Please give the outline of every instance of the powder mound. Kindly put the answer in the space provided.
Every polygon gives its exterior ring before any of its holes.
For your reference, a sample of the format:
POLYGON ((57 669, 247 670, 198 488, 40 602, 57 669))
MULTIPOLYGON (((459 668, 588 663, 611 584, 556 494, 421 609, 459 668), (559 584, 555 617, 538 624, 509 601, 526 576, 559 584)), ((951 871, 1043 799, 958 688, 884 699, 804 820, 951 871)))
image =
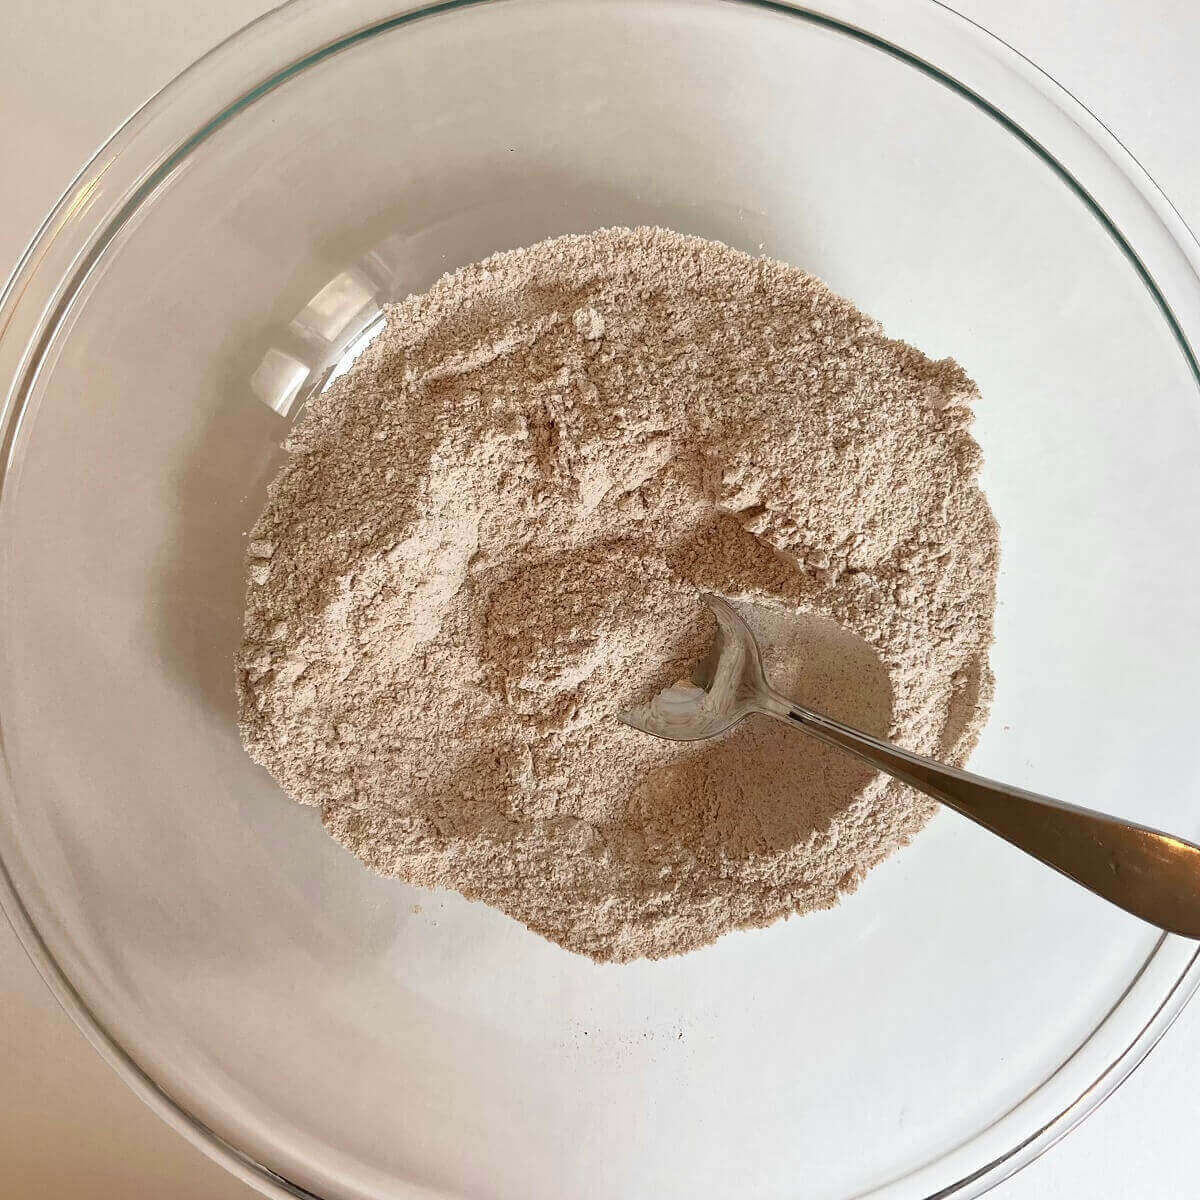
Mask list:
POLYGON ((964 762, 986 717, 998 547, 996 526, 977 482, 981 453, 968 431, 976 388, 954 361, 929 361, 802 270, 693 237, 642 227, 558 238, 467 266, 388 310, 385 332, 300 417, 249 544, 246 625, 236 672, 245 747, 298 802, 319 806, 327 830, 376 871, 488 902, 568 949, 612 961, 681 953, 737 928, 828 906, 924 825, 935 805, 831 749, 761 718, 711 743, 662 743, 621 725, 616 714, 691 672, 713 634, 700 589, 739 599, 765 643, 770 678, 793 698, 954 765, 964 762))

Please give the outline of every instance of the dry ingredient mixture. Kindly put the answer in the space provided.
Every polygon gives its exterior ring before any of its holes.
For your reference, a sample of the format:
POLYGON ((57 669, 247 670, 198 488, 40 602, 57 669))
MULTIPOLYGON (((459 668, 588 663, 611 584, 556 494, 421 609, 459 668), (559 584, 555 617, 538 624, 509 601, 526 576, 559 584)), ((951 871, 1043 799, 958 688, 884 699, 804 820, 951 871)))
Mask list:
POLYGON ((923 826, 935 805, 798 733, 756 717, 715 743, 660 742, 620 724, 615 715, 690 672, 712 635, 698 588, 771 605, 755 611, 772 681, 798 699, 955 765, 968 756, 986 715, 998 545, 996 525, 977 483, 981 452, 968 431, 976 388, 953 360, 930 361, 800 269, 663 229, 634 228, 558 238, 465 267, 388 310, 385 331, 302 416, 250 542, 246 633, 237 668, 243 741, 297 802, 319 806, 326 829, 376 871, 488 902, 568 949, 615 962, 685 952, 735 928, 828 906, 923 826))

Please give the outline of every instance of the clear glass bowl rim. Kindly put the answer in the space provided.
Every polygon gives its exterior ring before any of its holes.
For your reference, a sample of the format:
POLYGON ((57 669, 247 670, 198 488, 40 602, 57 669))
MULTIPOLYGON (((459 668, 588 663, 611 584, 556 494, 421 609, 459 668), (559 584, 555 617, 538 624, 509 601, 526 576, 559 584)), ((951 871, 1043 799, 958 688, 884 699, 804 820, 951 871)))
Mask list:
MULTIPOLYGON (((26 404, 83 284, 104 252, 121 236, 137 209, 165 184, 192 150, 254 101, 320 60, 416 20, 501 0, 444 0, 440 3, 399 5, 378 0, 329 5, 320 0, 292 0, 249 24, 192 64, 129 118, 82 169, 37 231, 0 295, 0 504, 11 475, 13 446, 26 404), (349 9, 358 12, 358 23, 346 30, 349 9)), ((732 0, 747 9, 764 9, 829 28, 892 55, 958 93, 1018 138, 1071 188, 1109 232, 1155 299, 1200 385, 1200 247, 1184 221, 1143 168, 1113 134, 1070 93, 1013 48, 937 0, 820 0, 804 5, 783 0, 732 0)), ((1200 949, 1164 934, 1122 996, 1088 1039, 1092 1041, 1114 1018, 1133 992, 1152 976, 1159 1001, 1137 1030, 1122 1037, 1090 1081, 1050 1117, 947 1183, 914 1191, 942 1158, 872 1192, 870 1200, 976 1198, 1038 1157, 1090 1115, 1126 1079, 1166 1032, 1200 984, 1200 949), (1166 958, 1180 966, 1161 982, 1154 966, 1166 958)), ((10 829, 0 820, 0 905, 42 977, 87 1039, 131 1088, 170 1126, 265 1196, 320 1200, 216 1134, 159 1087, 115 1036, 101 1025, 31 919, 5 860, 10 829)), ((950 1153, 958 1161, 989 1133, 987 1128, 950 1153)), ((1072 1062, 1071 1058, 1038 1087, 1045 1088, 1072 1062)), ((990 1128, 1017 1116, 1025 1101, 990 1128)))

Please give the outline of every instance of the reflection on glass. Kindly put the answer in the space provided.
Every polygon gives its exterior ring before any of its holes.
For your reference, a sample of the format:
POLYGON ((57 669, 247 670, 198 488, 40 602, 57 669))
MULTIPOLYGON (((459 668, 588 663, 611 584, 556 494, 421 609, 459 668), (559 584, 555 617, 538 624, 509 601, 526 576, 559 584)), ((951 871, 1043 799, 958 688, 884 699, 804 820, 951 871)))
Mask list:
POLYGON ((314 335, 327 342, 335 342, 351 323, 369 305, 374 309, 374 288, 369 280, 352 268, 337 275, 318 291, 291 323, 297 332, 314 335))
POLYGON ((266 353, 251 377, 250 384, 256 396, 281 416, 287 417, 302 387, 311 372, 308 366, 291 355, 272 346, 266 353))
POLYGON ((384 328, 385 318, 380 306, 387 294, 392 272, 392 260, 400 251, 399 239, 390 237, 324 284, 286 326, 273 335, 277 344, 267 351, 250 380, 255 396, 285 418, 293 418, 309 396, 325 389, 333 380, 346 373, 355 360, 384 328))

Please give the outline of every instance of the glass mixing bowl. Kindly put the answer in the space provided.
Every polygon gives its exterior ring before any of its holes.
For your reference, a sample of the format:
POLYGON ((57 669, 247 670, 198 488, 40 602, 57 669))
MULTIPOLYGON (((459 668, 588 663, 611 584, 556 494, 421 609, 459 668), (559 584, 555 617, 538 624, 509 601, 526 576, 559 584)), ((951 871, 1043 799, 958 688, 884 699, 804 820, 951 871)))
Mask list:
POLYGON ((1111 1091, 1164 1031, 1197 982, 1195 945, 1145 927, 947 812, 834 911, 732 936, 681 959, 604 968, 563 952, 492 910, 371 876, 245 757, 235 728, 232 664, 242 616, 243 544, 297 409, 378 325, 379 305, 490 251, 608 224, 659 223, 802 264, 932 356, 955 355, 983 388, 976 428, 1003 540, 994 710, 973 764, 981 772, 1194 837, 1200 836, 1200 667, 1195 656, 1200 522, 1197 248, 1172 208, 1096 120, 1010 49, 928 0, 823 0, 807 5, 696 0, 504 0, 408 8, 388 0, 298 0, 251 26, 184 74, 128 123, 82 172, 31 245, 0 304, 3 793, 0 820, 6 908, 39 967, 91 1040, 166 1119, 266 1194, 364 1199, 444 1195, 506 1198, 975 1196, 1049 1146, 1111 1091))

